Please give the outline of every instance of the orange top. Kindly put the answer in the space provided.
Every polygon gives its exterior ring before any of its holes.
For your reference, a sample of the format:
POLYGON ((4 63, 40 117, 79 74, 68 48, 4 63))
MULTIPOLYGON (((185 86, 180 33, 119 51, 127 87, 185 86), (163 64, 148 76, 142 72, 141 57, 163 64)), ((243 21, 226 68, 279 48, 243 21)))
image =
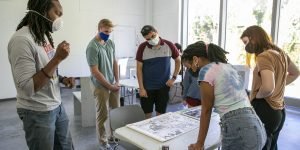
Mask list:
POLYGON ((271 50, 267 50, 257 56, 256 61, 256 67, 254 68, 253 75, 252 88, 250 98, 251 101, 255 98, 260 88, 262 83, 261 80, 260 71, 265 70, 269 70, 273 72, 274 73, 275 83, 275 88, 273 92, 270 96, 266 97, 265 98, 267 102, 272 108, 276 110, 280 110, 284 108, 284 92, 285 88, 288 69, 288 65, 290 61, 286 54, 283 52, 279 52, 271 50))

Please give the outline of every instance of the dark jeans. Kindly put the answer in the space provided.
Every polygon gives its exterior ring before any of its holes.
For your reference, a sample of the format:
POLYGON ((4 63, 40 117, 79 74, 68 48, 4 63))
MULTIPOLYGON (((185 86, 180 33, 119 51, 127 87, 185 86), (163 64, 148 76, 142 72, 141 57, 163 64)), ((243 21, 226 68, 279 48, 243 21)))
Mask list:
POLYGON ((61 105, 54 110, 48 111, 35 111, 19 108, 17 110, 19 117, 23 122, 23 127, 25 132, 25 136, 27 144, 30 150, 73 150, 72 140, 69 129, 69 120, 63 106, 61 105))
POLYGON ((277 150, 277 142, 279 134, 284 124, 285 120, 285 109, 281 110, 276 110, 272 109, 265 99, 254 99, 251 103, 253 106, 257 114, 263 123, 264 123, 267 134, 267 140, 266 144, 263 149, 264 150, 277 150))

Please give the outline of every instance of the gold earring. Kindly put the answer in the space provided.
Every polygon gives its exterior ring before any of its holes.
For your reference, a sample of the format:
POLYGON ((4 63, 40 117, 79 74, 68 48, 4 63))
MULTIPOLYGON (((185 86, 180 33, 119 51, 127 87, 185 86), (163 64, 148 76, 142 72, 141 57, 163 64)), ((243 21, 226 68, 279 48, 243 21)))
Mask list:
POLYGON ((195 66, 197 69, 199 65, 198 64, 198 63, 197 59, 193 59, 193 61, 195 65, 195 66))

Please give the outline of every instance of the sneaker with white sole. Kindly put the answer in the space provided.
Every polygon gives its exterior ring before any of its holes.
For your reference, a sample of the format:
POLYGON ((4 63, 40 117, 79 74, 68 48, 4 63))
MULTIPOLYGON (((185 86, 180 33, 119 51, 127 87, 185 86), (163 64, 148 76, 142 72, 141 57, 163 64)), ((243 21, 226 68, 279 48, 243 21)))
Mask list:
POLYGON ((112 137, 108 138, 108 143, 113 144, 115 144, 119 142, 120 140, 118 138, 111 136, 112 137))
POLYGON ((112 147, 107 143, 104 143, 100 144, 100 150, 112 150, 112 147))

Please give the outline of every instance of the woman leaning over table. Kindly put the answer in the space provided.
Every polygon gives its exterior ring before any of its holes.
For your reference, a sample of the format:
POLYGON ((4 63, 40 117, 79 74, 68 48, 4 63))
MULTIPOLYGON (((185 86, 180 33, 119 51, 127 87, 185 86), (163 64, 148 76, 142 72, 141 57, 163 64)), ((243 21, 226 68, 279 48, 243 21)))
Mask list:
POLYGON ((264 150, 277 150, 277 140, 280 132, 283 126, 285 119, 284 99, 284 95, 285 85, 287 85, 294 81, 299 75, 299 70, 296 66, 284 52, 280 48, 273 44, 264 29, 256 25, 248 27, 242 34, 241 39, 246 46, 245 49, 248 53, 255 54, 256 58, 256 65, 253 72, 253 80, 251 93, 250 97, 251 103, 260 119, 264 123, 267 135, 267 141, 263 149, 264 150))
POLYGON ((216 111, 220 116, 221 120, 222 148, 224 150, 261 150, 265 143, 266 139, 266 134, 263 125, 252 108, 249 100, 243 85, 243 81, 242 79, 232 65, 228 64, 226 56, 227 52, 220 47, 214 44, 206 44, 200 41, 188 46, 184 51, 182 57, 182 61, 189 62, 191 67, 190 67, 194 72, 198 72, 198 80, 200 87, 202 105, 199 132, 197 142, 189 146, 189 150, 199 150, 204 149, 205 140, 208 130, 211 117, 212 109, 214 107, 216 111))

